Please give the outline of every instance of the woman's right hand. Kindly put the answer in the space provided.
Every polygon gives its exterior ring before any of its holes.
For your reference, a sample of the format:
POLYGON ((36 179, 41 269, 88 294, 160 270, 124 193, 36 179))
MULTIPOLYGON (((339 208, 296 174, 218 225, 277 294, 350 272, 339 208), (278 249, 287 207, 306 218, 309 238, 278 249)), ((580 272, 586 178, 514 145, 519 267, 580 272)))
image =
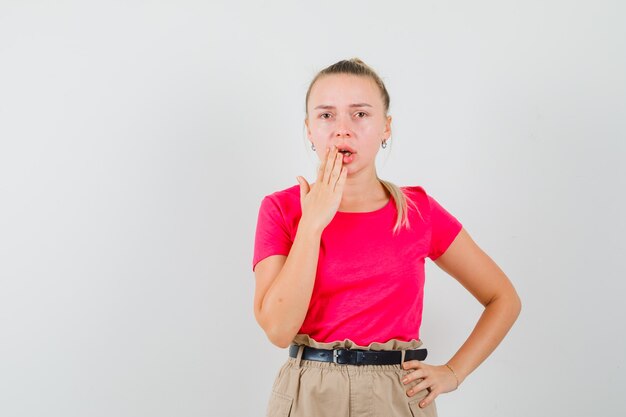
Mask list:
POLYGON ((343 190, 347 175, 347 168, 343 167, 343 154, 339 152, 337 147, 333 145, 331 150, 327 149, 326 158, 320 165, 316 181, 311 187, 304 177, 297 176, 300 187, 302 214, 300 222, 321 232, 331 221, 334 217, 339 207, 342 198, 343 190))

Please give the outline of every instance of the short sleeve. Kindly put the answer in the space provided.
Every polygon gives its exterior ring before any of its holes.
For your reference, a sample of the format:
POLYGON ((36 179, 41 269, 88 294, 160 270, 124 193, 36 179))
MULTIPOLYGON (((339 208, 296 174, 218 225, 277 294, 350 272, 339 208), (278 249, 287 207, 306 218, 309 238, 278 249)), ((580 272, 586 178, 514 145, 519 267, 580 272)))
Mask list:
POLYGON ((430 248, 428 256, 433 261, 443 254, 461 230, 462 226, 458 219, 451 214, 438 203, 430 194, 428 197, 430 205, 432 235, 431 236, 430 248))
POLYGON ((281 211, 274 199, 266 195, 261 203, 258 215, 254 246, 252 266, 253 272, 257 263, 269 256, 279 254, 287 256, 292 246, 292 242, 281 211))

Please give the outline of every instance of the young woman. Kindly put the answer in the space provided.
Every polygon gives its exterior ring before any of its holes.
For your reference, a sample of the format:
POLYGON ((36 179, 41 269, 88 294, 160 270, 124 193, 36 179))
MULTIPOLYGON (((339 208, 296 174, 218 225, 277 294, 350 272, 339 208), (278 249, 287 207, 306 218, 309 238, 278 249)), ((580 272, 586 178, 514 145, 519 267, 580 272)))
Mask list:
POLYGON ((388 93, 380 77, 367 65, 357 58, 338 62, 321 71, 311 82, 305 101, 307 135, 321 162, 315 183, 310 184, 302 177, 297 177, 299 184, 266 196, 261 203, 256 230, 253 267, 256 279, 254 310, 256 319, 272 343, 283 348, 289 347, 289 356, 276 377, 267 411, 267 416, 352 416, 436 416, 435 397, 454 390, 496 349, 519 315, 521 302, 509 279, 490 257, 481 250, 456 218, 446 210, 421 186, 399 187, 378 177, 374 159, 380 148, 386 148, 391 134, 388 93), (425 363, 426 352, 418 334, 421 322, 424 279, 424 264, 426 256, 463 285, 485 308, 472 333, 447 363, 438 365, 425 363))

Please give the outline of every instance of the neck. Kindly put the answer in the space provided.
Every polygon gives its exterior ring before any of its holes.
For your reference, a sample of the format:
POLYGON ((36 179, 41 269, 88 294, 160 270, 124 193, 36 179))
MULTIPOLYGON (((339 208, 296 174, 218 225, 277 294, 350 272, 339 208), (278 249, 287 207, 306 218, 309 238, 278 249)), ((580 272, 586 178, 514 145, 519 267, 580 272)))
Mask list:
POLYGON ((361 202, 369 202, 373 200, 377 200, 386 198, 388 194, 386 189, 376 176, 376 171, 368 175, 364 172, 353 176, 347 176, 342 195, 342 204, 347 204, 349 205, 361 202))

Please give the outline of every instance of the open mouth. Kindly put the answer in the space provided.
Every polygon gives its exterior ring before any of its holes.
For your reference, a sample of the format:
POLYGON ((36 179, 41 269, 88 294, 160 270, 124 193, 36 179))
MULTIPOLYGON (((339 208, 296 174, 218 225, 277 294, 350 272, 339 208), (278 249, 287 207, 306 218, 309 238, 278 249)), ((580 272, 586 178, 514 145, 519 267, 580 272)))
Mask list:
POLYGON ((353 149, 346 145, 347 146, 340 146, 338 147, 338 151, 346 156, 349 156, 355 153, 353 149))

